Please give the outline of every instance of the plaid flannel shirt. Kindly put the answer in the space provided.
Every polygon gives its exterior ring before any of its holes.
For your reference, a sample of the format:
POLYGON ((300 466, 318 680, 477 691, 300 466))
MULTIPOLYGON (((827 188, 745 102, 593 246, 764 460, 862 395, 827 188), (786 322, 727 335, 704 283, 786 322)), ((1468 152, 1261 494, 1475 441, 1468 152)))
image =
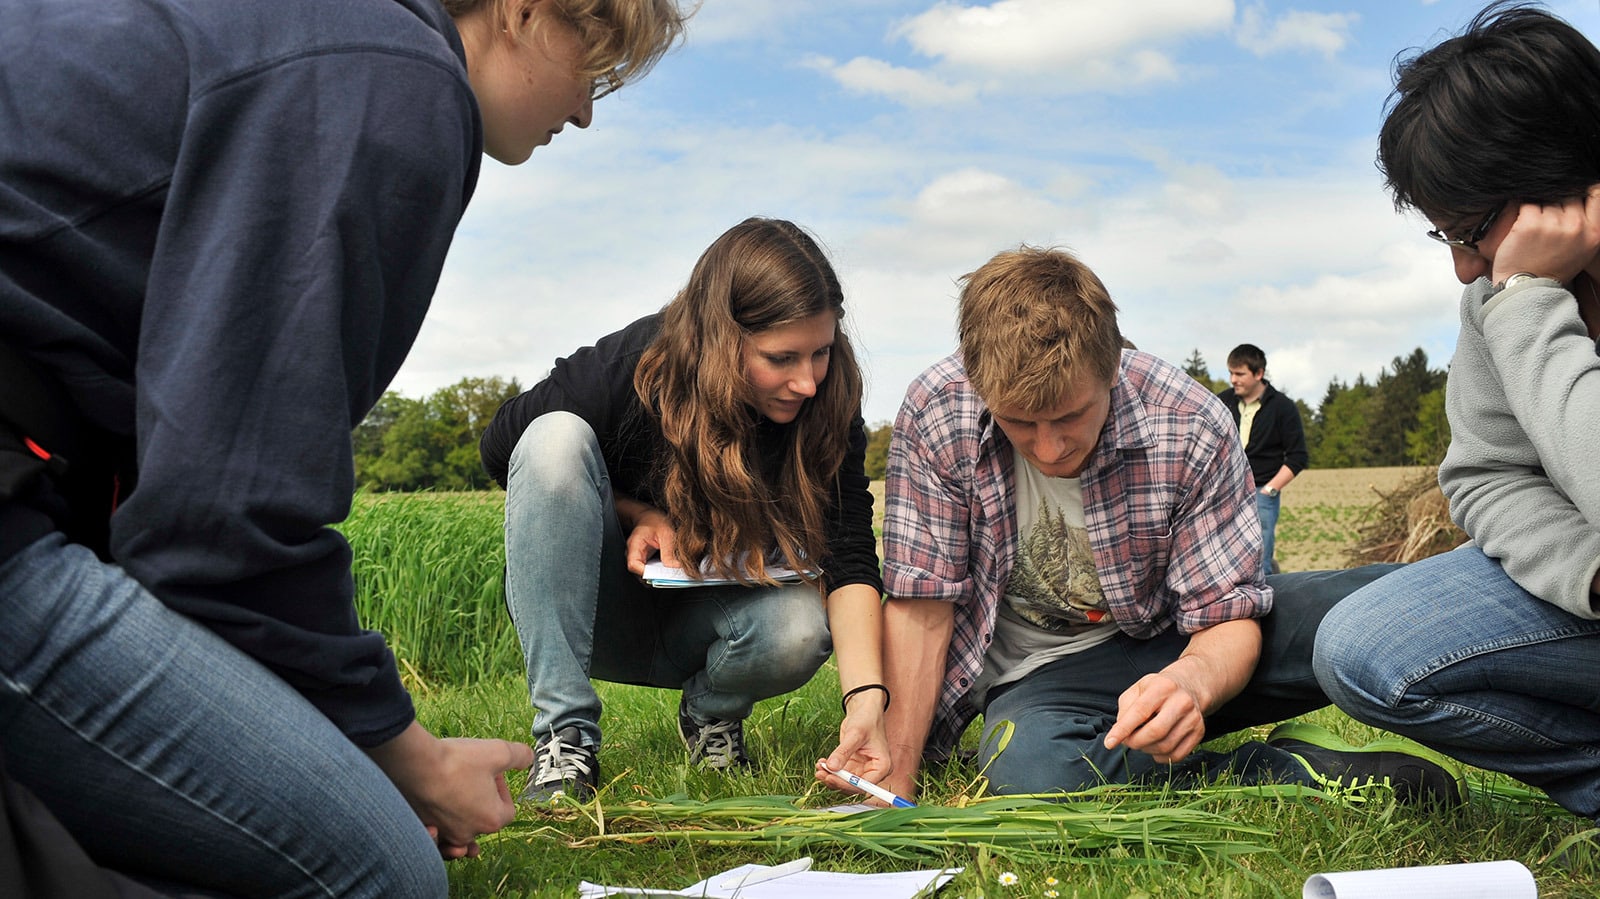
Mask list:
MULTIPOLYGON (((1259 571, 1263 543, 1247 461, 1231 417, 1219 400, 1180 369, 1144 352, 1125 350, 1100 439, 1081 476, 1087 532, 1110 613, 1124 634, 1147 639, 1175 625, 1185 635, 1230 620, 1264 616, 1271 608, 1272 594, 1259 571)), ((1010 444, 970 385, 957 352, 926 370, 909 389, 898 415, 889 452, 885 529, 885 590, 893 600, 938 600, 957 604, 945 675, 925 753, 934 759, 946 756, 979 710, 968 698, 993 634, 996 611, 1012 569, 1018 542, 1010 444)))

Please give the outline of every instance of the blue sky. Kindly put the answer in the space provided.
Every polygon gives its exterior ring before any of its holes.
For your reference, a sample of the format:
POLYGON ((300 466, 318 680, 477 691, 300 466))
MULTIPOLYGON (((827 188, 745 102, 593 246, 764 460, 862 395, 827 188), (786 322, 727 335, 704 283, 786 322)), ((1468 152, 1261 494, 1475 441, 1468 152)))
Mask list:
MULTIPOLYGON (((1330 378, 1372 377, 1394 357, 1421 346, 1441 368, 1453 352, 1457 285, 1445 250, 1422 237, 1426 222, 1394 212, 1372 160, 1394 55, 1459 31, 1482 4, 1455 0, 1261 3, 1224 0, 968 0, 704 0, 685 41, 646 79, 599 102, 588 131, 569 128, 519 168, 486 161, 477 194, 459 230, 428 321, 392 388, 415 398, 469 376, 517 377, 527 387, 545 375, 553 360, 663 305, 681 287, 700 252, 723 230, 751 214, 792 219, 818 236, 844 283, 850 330, 869 380, 863 411, 869 423, 892 419, 905 387, 920 370, 953 349, 956 281, 1000 250, 1023 244, 1068 247, 1098 272, 1120 306, 1123 330, 1138 346, 1181 364, 1197 347, 1220 376, 1228 350, 1242 341, 1263 346, 1276 385, 1316 406, 1330 378)), ((1597 3, 1552 3, 1548 7, 1593 37, 1600 31, 1597 3)))

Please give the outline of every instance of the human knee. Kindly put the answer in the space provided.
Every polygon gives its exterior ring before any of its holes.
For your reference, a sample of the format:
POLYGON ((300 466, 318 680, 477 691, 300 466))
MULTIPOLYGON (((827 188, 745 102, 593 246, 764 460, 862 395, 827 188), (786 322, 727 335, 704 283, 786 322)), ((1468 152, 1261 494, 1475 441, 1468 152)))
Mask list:
POLYGON ((831 641, 825 628, 821 629, 793 628, 765 643, 763 667, 770 672, 773 681, 786 690, 796 689, 810 680, 826 661, 831 653, 831 641))
POLYGON ((1386 689, 1383 682, 1387 676, 1382 669, 1392 654, 1380 645, 1382 629, 1374 626, 1375 621, 1363 598, 1359 594, 1329 610, 1318 628, 1313 651, 1313 670, 1322 689, 1335 704, 1345 709, 1373 703, 1386 689))
POLYGON ((433 845, 418 846, 408 845, 404 852, 392 852, 375 865, 353 892, 343 895, 392 899, 445 899, 449 894, 449 885, 444 863, 433 845))
POLYGON ((1052 734, 1026 721, 1000 719, 988 727, 978 753, 980 772, 988 779, 988 791, 997 795, 1013 795, 1058 792, 1076 792, 1105 782, 1108 774, 1099 768, 1090 756, 1099 735, 1093 723, 1087 720, 1079 721, 1073 733, 1052 734))
POLYGON ((544 414, 530 422, 519 439, 509 459, 507 482, 525 487, 537 484, 558 487, 569 486, 596 469, 599 459, 598 439, 589 424, 583 418, 568 412, 558 411, 544 414))
POLYGON ((747 638, 753 644, 749 656, 779 692, 795 689, 807 682, 826 661, 832 650, 831 639, 822 605, 814 590, 808 587, 785 588, 762 605, 774 614, 765 614, 747 629, 747 638))

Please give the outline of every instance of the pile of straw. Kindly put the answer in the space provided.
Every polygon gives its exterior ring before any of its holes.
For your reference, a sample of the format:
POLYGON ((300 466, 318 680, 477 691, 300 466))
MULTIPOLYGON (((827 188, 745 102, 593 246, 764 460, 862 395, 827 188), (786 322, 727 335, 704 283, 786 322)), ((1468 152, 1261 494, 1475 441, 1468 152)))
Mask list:
POLYGON ((1374 489, 1381 498, 1365 512, 1358 528, 1358 541, 1348 554, 1348 563, 1352 566, 1384 562, 1412 562, 1451 550, 1465 542, 1468 537, 1450 519, 1448 504, 1438 486, 1436 469, 1430 468, 1388 493, 1374 489))

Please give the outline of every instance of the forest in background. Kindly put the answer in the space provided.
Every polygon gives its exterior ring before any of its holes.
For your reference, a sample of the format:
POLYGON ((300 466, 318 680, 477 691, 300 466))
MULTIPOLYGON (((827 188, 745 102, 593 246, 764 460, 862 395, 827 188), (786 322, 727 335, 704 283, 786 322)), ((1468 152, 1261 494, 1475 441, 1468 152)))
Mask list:
MULTIPOLYGON (((388 391, 353 433, 357 485, 372 491, 483 490, 494 486, 479 464, 478 439, 500 405, 523 390, 517 379, 466 378, 419 400, 388 391)), ((1451 436, 1444 409, 1445 369, 1435 369, 1420 346, 1407 356, 1397 356, 1372 379, 1360 373, 1352 383, 1333 378, 1314 408, 1302 397, 1293 397, 1301 410, 1312 468, 1380 467, 1410 465, 1436 465, 1443 457, 1451 436)), ((892 426, 888 421, 870 424, 866 472, 874 479, 883 478, 892 426)), ((1215 392, 1230 389, 1227 380, 1214 377, 1199 348, 1180 364, 1189 375, 1215 392)))

